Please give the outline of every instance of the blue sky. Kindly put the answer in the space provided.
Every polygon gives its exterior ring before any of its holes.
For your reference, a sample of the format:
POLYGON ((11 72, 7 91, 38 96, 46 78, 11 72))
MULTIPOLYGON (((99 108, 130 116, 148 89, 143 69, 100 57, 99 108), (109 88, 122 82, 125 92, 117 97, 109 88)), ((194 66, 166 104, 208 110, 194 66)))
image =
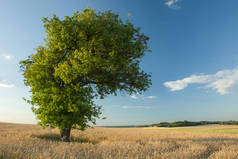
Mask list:
POLYGON ((76 11, 81 11, 85 8, 89 7, 101 10, 106 10, 110 9, 114 12, 119 14, 122 19, 126 19, 130 13, 131 15, 130 19, 135 26, 141 27, 143 33, 150 37, 149 45, 153 53, 149 53, 143 58, 141 66, 145 71, 152 73, 152 80, 153 84, 149 90, 142 95, 136 95, 130 96, 126 94, 116 96, 110 96, 102 100, 96 100, 97 103, 103 105, 104 111, 103 113, 108 119, 98 121, 98 125, 115 125, 148 124, 164 121, 187 120, 238 120, 238 108, 237 104, 238 94, 238 4, 238 0, 209 0, 152 0, 148 1, 144 0, 70 0, 66 1, 60 0, 43 0, 39 1, 25 0, 20 1, 16 0, 11 0, 7 1, 0 1, 0 117, 0 121, 4 122, 35 123, 35 118, 29 106, 21 98, 29 96, 28 89, 23 83, 23 78, 19 69, 19 61, 25 59, 29 54, 36 53, 34 49, 43 44, 42 40, 45 36, 43 26, 41 21, 42 17, 51 17, 52 13, 60 17, 69 16, 76 11))

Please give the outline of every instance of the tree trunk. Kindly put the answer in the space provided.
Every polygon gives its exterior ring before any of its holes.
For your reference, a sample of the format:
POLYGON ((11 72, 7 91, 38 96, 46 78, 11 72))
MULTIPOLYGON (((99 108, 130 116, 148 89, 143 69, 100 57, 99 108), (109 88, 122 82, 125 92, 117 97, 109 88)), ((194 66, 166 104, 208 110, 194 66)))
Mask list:
POLYGON ((70 136, 71 128, 64 128, 60 130, 61 140, 64 142, 70 142, 70 136))

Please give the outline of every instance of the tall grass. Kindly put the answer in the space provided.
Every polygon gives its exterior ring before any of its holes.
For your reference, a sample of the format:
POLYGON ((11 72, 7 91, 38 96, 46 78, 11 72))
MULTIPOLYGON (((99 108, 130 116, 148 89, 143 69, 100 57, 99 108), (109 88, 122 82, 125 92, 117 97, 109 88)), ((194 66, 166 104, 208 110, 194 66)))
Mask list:
POLYGON ((225 132, 238 130, 238 126, 210 126, 191 128, 118 128, 90 128, 83 132, 76 130, 72 132, 72 143, 64 143, 60 141, 58 129, 43 129, 35 125, 0 124, 0 159, 7 159, 11 158, 24 159, 101 159, 171 159, 201 159, 205 158, 214 159, 232 159, 238 158, 238 134, 225 132))

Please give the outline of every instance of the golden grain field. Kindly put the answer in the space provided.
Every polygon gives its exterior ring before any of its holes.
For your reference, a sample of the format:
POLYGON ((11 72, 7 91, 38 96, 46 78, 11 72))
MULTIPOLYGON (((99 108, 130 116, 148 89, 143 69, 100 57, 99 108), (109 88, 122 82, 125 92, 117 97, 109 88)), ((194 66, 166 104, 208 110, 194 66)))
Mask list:
POLYGON ((205 158, 214 159, 234 159, 238 158, 238 126, 209 126, 199 127, 177 128, 95 128, 90 128, 83 132, 76 130, 72 132, 72 143, 64 143, 59 140, 58 129, 42 129, 41 127, 34 125, 28 125, 14 124, 0 123, 0 159, 82 159, 175 159, 201 159, 205 158))

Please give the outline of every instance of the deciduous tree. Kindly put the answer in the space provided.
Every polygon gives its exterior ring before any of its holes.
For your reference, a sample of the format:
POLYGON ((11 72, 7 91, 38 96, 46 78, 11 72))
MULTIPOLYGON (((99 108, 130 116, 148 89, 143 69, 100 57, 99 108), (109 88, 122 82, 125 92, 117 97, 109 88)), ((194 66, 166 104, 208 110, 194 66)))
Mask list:
POLYGON ((118 14, 115 14, 110 11, 100 12, 93 9, 86 9, 82 12, 76 12, 71 17, 67 16, 62 20, 55 15, 51 18, 43 18, 43 21, 46 34, 44 41, 44 45, 38 47, 35 53, 31 55, 25 60, 21 61, 20 65, 23 72, 25 85, 30 87, 31 98, 26 101, 32 105, 32 110, 39 121, 39 124, 45 127, 58 127, 63 141, 70 141, 70 132, 72 128, 79 128, 83 130, 92 123, 95 124, 97 118, 101 117, 101 106, 94 104, 94 99, 97 97, 102 99, 109 94, 116 94, 123 91, 130 93, 128 94, 141 93, 147 90, 151 84, 150 75, 141 70, 139 65, 141 60, 145 53, 150 51, 147 45, 148 37, 141 33, 139 28, 135 28, 129 20, 124 22, 120 19, 118 14))

